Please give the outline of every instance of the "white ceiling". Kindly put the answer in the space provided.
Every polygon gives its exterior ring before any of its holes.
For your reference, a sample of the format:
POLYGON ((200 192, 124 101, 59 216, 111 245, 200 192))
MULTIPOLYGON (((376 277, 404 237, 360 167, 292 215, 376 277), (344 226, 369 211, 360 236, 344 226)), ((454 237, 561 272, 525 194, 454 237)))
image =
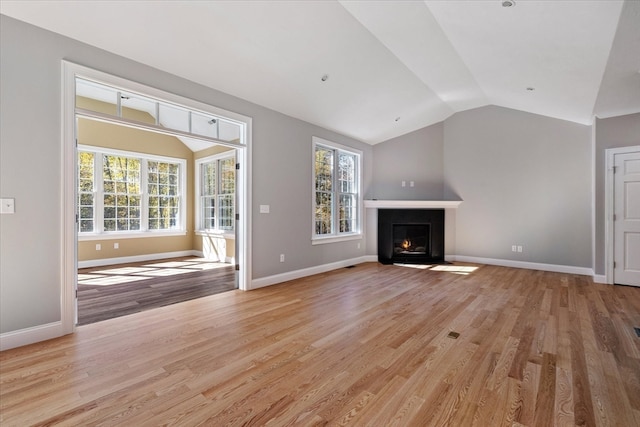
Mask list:
POLYGON ((33 24, 352 137, 374 144, 443 120, 454 113, 486 105, 496 105, 590 125, 594 114, 603 117, 640 112, 640 1, 594 0, 516 0, 515 7, 502 8, 502 0, 436 1, 180 1, 0 1, 1 13, 33 24))

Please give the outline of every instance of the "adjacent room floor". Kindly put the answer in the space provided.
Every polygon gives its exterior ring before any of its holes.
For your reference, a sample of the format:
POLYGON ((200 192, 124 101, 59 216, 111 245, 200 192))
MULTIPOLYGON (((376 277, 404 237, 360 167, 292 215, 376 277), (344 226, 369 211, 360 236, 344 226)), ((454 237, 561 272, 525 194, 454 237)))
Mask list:
POLYGON ((108 319, 219 293, 235 289, 235 273, 233 264, 222 263, 195 257, 185 257, 166 260, 78 269, 78 325, 84 325, 108 319))

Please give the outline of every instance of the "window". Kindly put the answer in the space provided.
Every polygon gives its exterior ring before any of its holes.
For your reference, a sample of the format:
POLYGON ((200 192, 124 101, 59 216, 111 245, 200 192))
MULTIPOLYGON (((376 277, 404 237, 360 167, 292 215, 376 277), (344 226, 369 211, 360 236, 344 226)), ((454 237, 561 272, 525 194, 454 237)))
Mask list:
POLYGON ((141 166, 141 159, 122 156, 103 155, 103 172, 102 176, 103 192, 103 231, 136 231, 141 229, 141 188, 140 184, 141 166))
POLYGON ((78 153, 78 203, 79 235, 92 238, 106 237, 109 233, 120 236, 129 233, 139 236, 141 232, 184 232, 185 228, 185 191, 186 161, 182 159, 174 159, 157 156, 93 147, 80 147, 78 153))
POLYGON ((352 149, 345 147, 314 137, 313 142, 313 178, 314 184, 313 235, 314 243, 322 243, 331 241, 342 240, 349 237, 360 238, 361 199, 360 194, 361 170, 361 153, 352 149))
POLYGON ((225 233, 233 233, 235 228, 235 201, 236 179, 236 160, 234 154, 224 154, 196 160, 196 168, 198 172, 196 180, 196 187, 199 192, 196 203, 196 220, 199 231, 215 231, 225 233))

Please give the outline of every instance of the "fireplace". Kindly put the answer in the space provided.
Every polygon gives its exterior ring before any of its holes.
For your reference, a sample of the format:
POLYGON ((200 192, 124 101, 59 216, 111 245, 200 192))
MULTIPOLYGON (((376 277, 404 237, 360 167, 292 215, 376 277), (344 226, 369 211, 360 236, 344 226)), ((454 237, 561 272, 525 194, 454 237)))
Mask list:
POLYGON ((430 263, 444 263, 444 209, 378 209, 378 261, 384 264, 399 263, 411 263, 415 264, 430 263))

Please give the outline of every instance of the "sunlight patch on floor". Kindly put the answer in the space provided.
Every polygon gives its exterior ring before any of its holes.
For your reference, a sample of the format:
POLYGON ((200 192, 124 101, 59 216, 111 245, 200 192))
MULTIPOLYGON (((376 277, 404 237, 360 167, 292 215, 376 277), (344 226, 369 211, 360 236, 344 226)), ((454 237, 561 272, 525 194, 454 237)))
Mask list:
POLYGON ((125 275, 145 272, 148 271, 153 270, 153 268, 135 267, 122 267, 118 268, 113 268, 102 270, 97 270, 92 273, 98 274, 125 275))
POLYGON ((417 264, 412 264, 394 263, 395 266, 405 267, 424 270, 441 271, 462 275, 469 275, 479 268, 475 266, 446 265, 417 264))
POLYGON ((205 259, 190 259, 192 260, 172 261, 167 261, 147 264, 142 266, 129 266, 109 268, 78 274, 78 284, 87 285, 105 286, 140 281, 154 277, 165 277, 221 268, 229 268, 231 264, 205 259))
MULTIPOLYGON (((106 286, 113 285, 132 282, 137 282, 150 279, 150 277, 134 276, 128 276, 112 275, 110 276, 100 276, 91 278, 81 279, 79 278, 78 283, 83 285, 106 286)), ((85 276, 91 276, 90 274, 85 276)))
POLYGON ((438 271, 444 271, 457 274, 467 275, 475 271, 479 267, 471 266, 447 265, 439 265, 432 268, 431 270, 438 271))
POLYGON ((433 266, 432 265, 422 264, 407 264, 399 263, 395 263, 392 265, 403 267, 418 269, 427 270, 425 269, 429 269, 433 266))

